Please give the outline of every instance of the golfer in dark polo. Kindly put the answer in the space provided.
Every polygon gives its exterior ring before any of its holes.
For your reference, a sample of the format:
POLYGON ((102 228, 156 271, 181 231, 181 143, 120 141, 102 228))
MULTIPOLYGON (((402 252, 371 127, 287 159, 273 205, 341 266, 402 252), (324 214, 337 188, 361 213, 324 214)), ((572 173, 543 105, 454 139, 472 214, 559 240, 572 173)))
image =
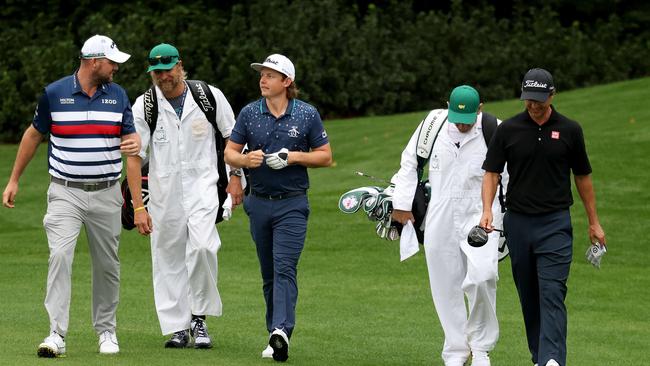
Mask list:
POLYGON ((605 234, 599 222, 591 176, 592 171, 586 151, 582 129, 578 123, 558 113, 552 105, 555 91, 552 75, 544 69, 535 68, 528 71, 523 79, 521 99, 525 101, 525 111, 503 122, 498 128, 489 146, 483 168, 486 172, 484 177, 482 190, 483 212, 480 225, 492 230, 492 203, 497 187, 498 177, 507 162, 509 177, 506 200, 507 211, 504 218, 504 225, 510 251, 512 270, 523 313, 529 349, 533 364, 551 366, 566 365, 567 310, 564 304, 572 255, 573 235, 569 208, 573 203, 570 178, 573 172, 576 187, 585 208, 589 223, 588 235, 591 242, 605 244, 605 234))

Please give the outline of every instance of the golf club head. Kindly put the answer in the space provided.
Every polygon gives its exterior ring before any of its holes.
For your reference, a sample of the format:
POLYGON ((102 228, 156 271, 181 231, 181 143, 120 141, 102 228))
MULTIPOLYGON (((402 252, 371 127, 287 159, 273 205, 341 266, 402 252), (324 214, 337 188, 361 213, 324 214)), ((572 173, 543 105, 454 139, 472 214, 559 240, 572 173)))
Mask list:
POLYGON ((488 239, 488 235, 486 231, 482 227, 478 226, 474 226, 469 232, 467 240, 469 245, 473 247, 481 247, 487 243, 488 239))

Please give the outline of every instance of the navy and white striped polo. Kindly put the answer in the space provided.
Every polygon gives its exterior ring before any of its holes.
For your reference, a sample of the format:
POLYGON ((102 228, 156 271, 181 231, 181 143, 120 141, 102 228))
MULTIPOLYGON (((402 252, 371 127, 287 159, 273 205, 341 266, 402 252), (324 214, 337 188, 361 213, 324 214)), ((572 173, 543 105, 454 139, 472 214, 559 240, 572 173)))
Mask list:
POLYGON ((121 136, 135 133, 130 102, 124 89, 115 83, 102 84, 91 98, 83 91, 75 73, 59 80, 47 86, 39 101, 33 121, 33 126, 42 134, 50 134, 48 150, 48 168, 51 175, 58 178, 74 181, 102 181, 119 179, 122 171, 122 162, 120 148, 121 136))

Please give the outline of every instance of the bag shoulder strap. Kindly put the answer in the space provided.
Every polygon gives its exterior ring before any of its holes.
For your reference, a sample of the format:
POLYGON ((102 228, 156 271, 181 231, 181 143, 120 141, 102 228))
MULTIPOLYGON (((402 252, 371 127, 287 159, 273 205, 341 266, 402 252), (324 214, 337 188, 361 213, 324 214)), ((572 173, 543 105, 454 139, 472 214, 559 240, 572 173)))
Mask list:
MULTIPOLYGON (((487 147, 488 146, 497 128, 498 124, 497 118, 493 115, 484 112, 482 118, 482 130, 484 139, 487 147)), ((501 212, 504 213, 505 211, 505 196, 503 192, 502 176, 499 174, 498 181, 498 197, 501 208, 501 212)))
POLYGON ((199 107, 203 112, 215 131, 215 135, 218 137, 219 144, 223 144, 223 136, 218 128, 216 118, 217 106, 215 98, 209 86, 206 82, 199 80, 186 80, 193 98, 199 107))
POLYGON ((433 147, 444 124, 447 120, 447 110, 443 109, 437 109, 429 112, 429 113, 421 123, 416 150, 417 159, 418 165, 417 170, 418 176, 418 180, 421 180, 424 172, 424 167, 429 160, 433 147))
POLYGON ((497 119, 495 116, 488 113, 482 112, 482 130, 484 139, 487 147, 489 145, 490 141, 496 130, 498 124, 497 119))
POLYGON ((219 177, 217 183, 219 198, 219 206, 217 216, 217 224, 223 220, 223 205, 227 197, 226 188, 228 184, 228 176, 224 158, 225 140, 221 132, 218 127, 216 119, 217 107, 216 100, 209 86, 206 82, 199 80, 186 80, 188 86, 194 100, 205 115, 206 118, 212 126, 215 134, 215 139, 217 159, 217 166, 219 177))
POLYGON ((145 121, 149 127, 150 131, 150 136, 152 136, 156 128, 158 113, 158 104, 157 99, 156 90, 155 86, 151 86, 144 94, 143 98, 144 110, 144 117, 145 121))

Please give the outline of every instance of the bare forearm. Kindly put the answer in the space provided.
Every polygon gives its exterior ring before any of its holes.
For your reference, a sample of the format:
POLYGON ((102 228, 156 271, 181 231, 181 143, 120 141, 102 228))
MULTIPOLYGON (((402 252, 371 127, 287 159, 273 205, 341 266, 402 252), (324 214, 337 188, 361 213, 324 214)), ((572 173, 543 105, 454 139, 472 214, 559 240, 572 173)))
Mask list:
POLYGON ((142 159, 138 156, 127 156, 127 178, 129 189, 131 193, 133 203, 133 207, 136 208, 144 206, 142 198, 142 184, 141 169, 142 159))
POLYGON ((43 139, 43 135, 30 125, 23 135, 17 153, 13 169, 9 181, 17 184, 26 167, 32 159, 39 145, 43 139))
POLYGON ((309 152, 294 151, 290 151, 288 161, 289 165, 301 165, 312 168, 323 167, 329 167, 332 163, 332 158, 331 151, 325 150, 313 150, 309 152))
POLYGON ((226 148, 224 154, 224 159, 227 164, 232 168, 241 168, 246 167, 247 160, 245 155, 240 153, 233 149, 226 148))
POLYGON ((246 154, 241 154, 244 148, 244 144, 238 144, 228 140, 224 153, 224 161, 232 168, 257 168, 262 164, 264 157, 264 152, 261 150, 250 151, 246 154))
POLYGON ((483 212, 491 212, 493 203, 495 196, 498 183, 498 173, 490 172, 486 172, 483 178, 482 183, 482 190, 481 194, 482 200, 483 212))
POLYGON ((588 219, 590 225, 599 224, 599 221, 597 213, 596 204, 595 193, 593 187, 592 181, 590 175, 584 175, 582 176, 575 176, 574 179, 576 186, 578 192, 580 196, 584 206, 588 219))

